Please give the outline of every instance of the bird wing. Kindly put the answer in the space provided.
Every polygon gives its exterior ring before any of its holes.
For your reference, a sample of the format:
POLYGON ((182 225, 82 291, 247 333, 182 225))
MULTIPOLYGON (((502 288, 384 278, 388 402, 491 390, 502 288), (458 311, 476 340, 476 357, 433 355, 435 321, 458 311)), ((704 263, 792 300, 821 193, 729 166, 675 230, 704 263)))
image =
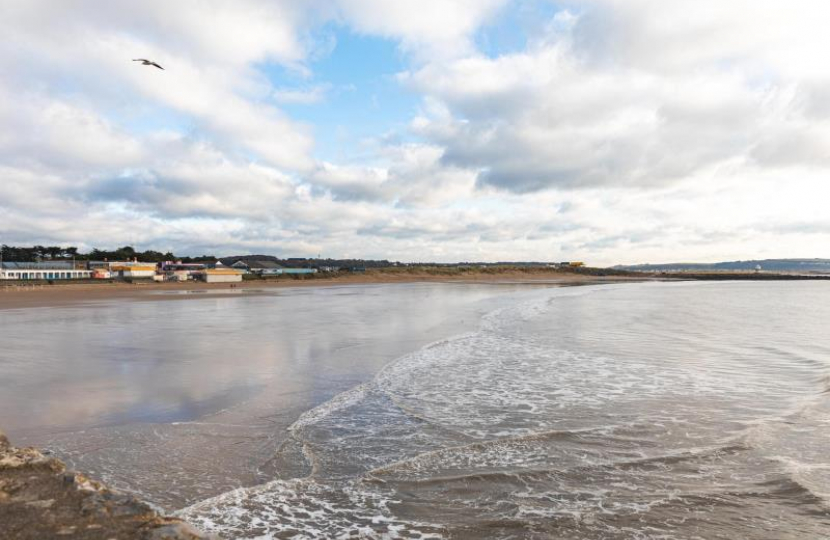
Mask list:
POLYGON ((140 59, 133 59, 133 61, 149 62, 147 61, 149 60, 138 58, 140 59))
POLYGON ((154 62, 150 62, 150 65, 152 65, 162 70, 164 70, 165 69, 158 64, 154 62))

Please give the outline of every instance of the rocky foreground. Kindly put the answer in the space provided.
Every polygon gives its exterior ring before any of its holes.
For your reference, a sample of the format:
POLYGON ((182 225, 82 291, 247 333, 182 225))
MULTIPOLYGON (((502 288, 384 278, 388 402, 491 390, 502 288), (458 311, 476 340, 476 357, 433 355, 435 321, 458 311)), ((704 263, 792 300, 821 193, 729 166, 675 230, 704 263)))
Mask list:
POLYGON ((0 431, 0 539, 38 540, 56 538, 100 540, 186 540, 215 539, 219 537, 204 534, 178 519, 161 516, 146 504, 131 496, 114 491, 78 473, 66 471, 65 465, 59 460, 45 456, 35 448, 14 448, 0 431))

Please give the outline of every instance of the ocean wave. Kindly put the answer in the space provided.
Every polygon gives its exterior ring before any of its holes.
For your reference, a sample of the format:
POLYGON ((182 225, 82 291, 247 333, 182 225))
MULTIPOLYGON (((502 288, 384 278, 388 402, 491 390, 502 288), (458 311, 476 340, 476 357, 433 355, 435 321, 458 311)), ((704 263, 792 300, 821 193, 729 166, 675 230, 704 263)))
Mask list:
MULTIPOLYGON (((709 341, 706 324, 675 340, 672 332, 684 331, 660 301, 640 315, 644 340, 656 332, 670 354, 662 358, 659 348, 592 348, 569 350, 545 324, 563 320, 552 310, 563 293, 542 291, 539 296, 486 314, 475 331, 434 342, 385 366, 371 381, 343 393, 303 414, 291 427, 291 456, 303 455, 312 466, 309 476, 237 491, 186 509, 183 515, 208 528, 227 534, 326 537, 336 530, 359 537, 439 536, 478 537, 535 535, 581 538, 693 538, 702 531, 716 537, 734 537, 736 520, 755 526, 747 538, 808 537, 822 526, 821 520, 801 522, 803 515, 825 516, 830 470, 823 455, 828 412, 826 364, 799 354, 798 345, 756 343, 757 339, 709 341), (446 529, 412 517, 419 513, 459 527, 446 529)), ((605 330, 604 312, 594 319, 605 330)), ((568 297, 596 292, 573 290, 568 297)))
POLYGON ((405 355, 393 361, 378 372, 372 380, 345 391, 302 414, 287 430, 293 433, 315 423, 333 413, 354 405, 364 399, 368 392, 406 373, 417 369, 423 360, 424 352, 441 348, 462 340, 473 339, 486 331, 493 331, 502 327, 509 320, 527 320, 544 312, 556 298, 567 297, 589 294, 592 289, 606 286, 597 286, 593 287, 581 287, 577 290, 550 289, 542 298, 537 298, 512 306, 496 309, 482 316, 478 331, 464 333, 427 344, 416 352, 405 355))
POLYGON ((198 503, 175 514, 208 532, 218 532, 229 537, 266 539, 273 538, 318 539, 344 538, 425 539, 444 538, 443 528, 429 523, 397 518, 389 508, 395 501, 394 497, 353 482, 331 485, 307 479, 275 481, 256 487, 235 490, 198 503))
POLYGON ((372 386, 372 382, 362 384, 336 395, 329 400, 301 414, 299 418, 288 427, 287 431, 291 433, 296 433, 303 428, 316 423, 322 419, 338 411, 352 406, 362 400, 372 386))

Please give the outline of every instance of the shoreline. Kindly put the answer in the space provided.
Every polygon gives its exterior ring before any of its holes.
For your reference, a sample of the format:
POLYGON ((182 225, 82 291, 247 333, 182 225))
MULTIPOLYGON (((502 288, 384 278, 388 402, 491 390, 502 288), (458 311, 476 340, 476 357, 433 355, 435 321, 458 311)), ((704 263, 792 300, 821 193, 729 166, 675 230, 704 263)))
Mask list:
POLYGON ((138 283, 114 282, 86 282, 53 284, 28 284, 0 285, 0 310, 69 306, 111 300, 183 300, 197 298, 226 297, 229 292, 276 290, 291 288, 410 283, 505 284, 570 285, 655 281, 651 276, 594 276, 574 273, 552 272, 530 273, 518 271, 514 272, 449 274, 371 272, 326 278, 300 279, 254 279, 237 283, 161 282, 138 283), (190 292, 201 294, 180 294, 190 292))
POLYGON ((501 284, 555 285, 560 286, 637 282, 714 281, 801 281, 830 280, 830 275, 810 275, 763 273, 676 273, 644 274, 608 272, 602 270, 582 271, 568 271, 541 269, 501 269, 497 271, 478 270, 470 271, 391 271, 385 270, 369 270, 365 273, 294 279, 279 278, 247 279, 239 283, 169 282, 148 282, 134 283, 104 281, 59 282, 52 284, 37 282, 0 283, 0 311, 18 309, 69 306, 119 299, 143 301, 152 300, 181 300, 194 298, 223 297, 232 291, 259 290, 277 290, 289 288, 416 283, 501 284), (200 294, 161 294, 159 293, 202 293, 200 294))

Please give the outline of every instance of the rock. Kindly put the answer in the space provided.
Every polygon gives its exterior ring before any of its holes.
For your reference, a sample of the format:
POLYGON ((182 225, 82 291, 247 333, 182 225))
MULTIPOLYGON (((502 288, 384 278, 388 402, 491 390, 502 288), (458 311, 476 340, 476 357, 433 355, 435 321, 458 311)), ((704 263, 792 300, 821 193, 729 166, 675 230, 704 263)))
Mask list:
POLYGON ((65 467, 61 462, 52 458, 47 458, 37 450, 33 448, 26 448, 18 449, 7 444, 0 452, 0 470, 7 469, 24 468, 27 470, 38 468, 43 468, 50 469, 55 472, 62 472, 65 467))
POLYGON ((97 540, 113 538, 119 540, 199 540, 218 539, 216 535, 206 535, 178 519, 161 516, 148 505, 133 497, 108 488, 102 484, 78 473, 65 471, 65 466, 60 460, 45 456, 35 448, 14 448, 0 431, 0 525, 0 538, 13 538, 17 540, 38 540, 48 538, 69 537, 80 540, 97 540))
POLYGON ((38 500, 26 502, 25 505, 27 506, 39 508, 49 508, 55 503, 55 499, 45 499, 43 500, 38 500))

